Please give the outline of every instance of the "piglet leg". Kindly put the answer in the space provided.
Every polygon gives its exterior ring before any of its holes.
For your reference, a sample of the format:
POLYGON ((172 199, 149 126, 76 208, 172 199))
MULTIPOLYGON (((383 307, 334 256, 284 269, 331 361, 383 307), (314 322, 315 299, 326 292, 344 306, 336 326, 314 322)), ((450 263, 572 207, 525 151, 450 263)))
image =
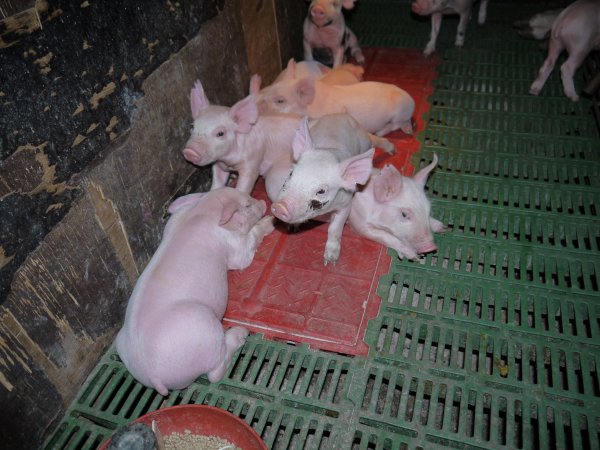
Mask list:
POLYGON ((455 41, 455 47, 462 47, 464 43, 465 36, 468 20, 470 16, 470 9, 468 9, 461 13, 459 17, 459 23, 457 29, 457 33, 455 41))
POLYGON ((213 164, 212 169, 212 181, 210 191, 226 186, 230 174, 222 169, 220 168, 218 164, 213 164))
POLYGON ((354 58, 359 64, 364 65, 365 59, 358 43, 358 40, 356 36, 350 29, 346 27, 347 38, 348 42, 348 46, 350 49, 351 53, 354 58))
POLYGON ((250 265, 254 257, 256 250, 264 238, 274 230, 273 217, 271 216, 265 216, 254 225, 248 234, 243 247, 241 248, 237 248, 234 254, 229 257, 228 264, 228 269, 235 270, 240 270, 244 269, 250 265))
POLYGON ((442 18, 442 13, 433 13, 431 16, 431 26, 430 39, 424 50, 424 55, 427 56, 431 55, 435 50, 436 43, 437 39, 440 29, 442 18))
POLYGON ((332 212, 328 232, 328 237, 325 248, 324 257, 324 265, 328 265, 329 261, 335 265, 340 256, 341 239, 344 225, 350 213, 350 208, 332 212))
POLYGON ((549 48, 547 57, 539 71, 538 77, 536 79, 532 84, 530 88, 530 93, 534 95, 538 95, 542 89, 546 81, 553 69, 558 58, 564 47, 558 40, 551 37, 549 41, 549 48))
POLYGON ((396 152, 395 146, 392 142, 385 138, 369 133, 369 138, 372 147, 377 147, 383 149, 386 153, 393 154, 396 152))
POLYGON ((487 10, 488 0, 481 0, 480 7, 479 6, 478 22, 481 26, 485 23, 487 14, 487 10))
POLYGON ((573 48, 568 48, 569 57, 561 66, 560 70, 564 93, 569 98, 573 101, 578 101, 579 97, 576 92, 573 79, 575 71, 583 62, 588 53, 585 50, 573 48))
POLYGON ((224 342, 221 349, 222 357, 221 362, 217 367, 207 374, 209 381, 212 383, 216 382, 222 379, 229 365, 234 354, 245 342, 246 338, 249 335, 248 330, 242 327, 234 327, 226 330, 224 337, 224 342))

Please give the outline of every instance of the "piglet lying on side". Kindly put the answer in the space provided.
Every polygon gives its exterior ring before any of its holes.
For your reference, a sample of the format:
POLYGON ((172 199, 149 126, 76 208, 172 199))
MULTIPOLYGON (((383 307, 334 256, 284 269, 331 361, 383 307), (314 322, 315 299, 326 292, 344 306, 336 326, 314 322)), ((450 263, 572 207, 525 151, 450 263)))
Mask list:
POLYGON ((400 258, 416 259, 418 255, 432 252, 437 249, 433 239, 432 232, 440 232, 445 230, 443 224, 430 216, 431 205, 424 192, 425 184, 430 173, 437 165, 438 157, 434 155, 432 163, 422 169, 411 178, 402 176, 394 166, 386 166, 382 170, 374 169, 368 184, 354 195, 349 220, 350 224, 359 234, 396 250, 400 258))
POLYGON ((252 94, 229 108, 222 106, 210 105, 200 82, 196 81, 195 85, 191 92, 191 109, 194 122, 191 135, 183 152, 184 157, 194 164, 201 166, 212 164, 212 181, 211 190, 225 186, 231 173, 236 172, 238 176, 236 189, 250 194, 259 175, 263 175, 273 160, 278 159, 281 152, 289 154, 292 140, 300 118, 280 115, 276 116, 259 116, 255 98, 252 94))
POLYGON ((413 133, 412 118, 415 107, 414 99, 405 91, 392 84, 370 81, 347 85, 330 85, 320 80, 308 77, 297 79, 286 79, 258 92, 257 97, 258 108, 261 114, 288 113, 299 115, 306 115, 313 120, 326 115, 346 112, 356 119, 359 124, 369 132, 382 136, 399 128, 408 135, 413 133))
POLYGON ((275 84, 282 81, 286 81, 308 77, 315 79, 319 79, 325 83, 335 85, 341 85, 354 84, 362 81, 364 73, 364 68, 354 64, 346 63, 332 69, 316 61, 303 61, 297 62, 291 57, 286 67, 278 76, 271 85, 275 84))
POLYGON ((576 94, 573 78, 574 74, 591 50, 600 48, 600 0, 578 0, 567 7, 562 11, 553 23, 550 34, 548 54, 546 59, 539 70, 538 76, 530 88, 530 93, 536 96, 540 93, 556 62, 563 50, 567 50, 569 57, 561 66, 560 70, 564 94, 573 101, 577 101, 580 97, 576 94))
POLYGON ((233 327, 224 332, 221 321, 226 309, 228 296, 227 269, 244 269, 252 262, 257 246, 273 229, 272 216, 263 217, 267 204, 232 188, 225 187, 207 193, 191 194, 175 200, 168 209, 172 215, 167 224, 160 245, 138 280, 128 304, 124 324, 116 339, 116 350, 127 368, 137 380, 166 396, 169 389, 181 389, 186 387, 202 374, 207 374, 210 381, 215 382, 223 377, 233 354, 244 342, 248 332, 243 327, 233 327))
MULTIPOLYGON (((471 14, 471 7, 475 0, 415 0, 411 7, 414 13, 424 16, 431 15, 431 27, 430 38, 424 50, 425 57, 431 54, 435 51, 437 38, 439 33, 443 14, 459 14, 459 22, 455 42, 455 46, 462 47, 464 43, 464 38, 468 20, 471 14)), ((479 8, 478 23, 481 25, 485 23, 487 12, 487 5, 489 0, 482 0, 479 8)))
MULTIPOLYGON (((349 214, 353 194, 356 190, 357 184, 365 184, 370 176, 374 151, 372 137, 362 129, 349 114, 331 114, 317 120, 309 130, 306 117, 297 133, 293 143, 293 156, 296 163, 287 177, 272 207, 272 214, 286 223, 297 224, 331 213, 324 255, 324 265, 338 260, 340 253, 342 231, 349 214)), ((267 190, 274 190, 269 186, 281 184, 282 180, 277 178, 275 171, 271 171, 266 178, 267 190)))

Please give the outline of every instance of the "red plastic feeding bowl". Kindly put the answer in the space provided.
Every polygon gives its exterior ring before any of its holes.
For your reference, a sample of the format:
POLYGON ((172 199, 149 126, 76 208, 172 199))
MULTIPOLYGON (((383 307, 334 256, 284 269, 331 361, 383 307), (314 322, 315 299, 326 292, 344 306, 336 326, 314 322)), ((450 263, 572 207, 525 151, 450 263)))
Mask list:
MULTIPOLYGON (((216 407, 205 405, 179 405, 153 411, 133 421, 133 423, 142 423, 152 428, 153 419, 164 438, 175 432, 182 434, 187 430, 196 435, 213 436, 224 439, 244 450, 267 450, 266 446, 257 433, 244 421, 238 417, 226 411, 216 407)), ((110 439, 98 448, 104 450, 108 447, 110 439)))

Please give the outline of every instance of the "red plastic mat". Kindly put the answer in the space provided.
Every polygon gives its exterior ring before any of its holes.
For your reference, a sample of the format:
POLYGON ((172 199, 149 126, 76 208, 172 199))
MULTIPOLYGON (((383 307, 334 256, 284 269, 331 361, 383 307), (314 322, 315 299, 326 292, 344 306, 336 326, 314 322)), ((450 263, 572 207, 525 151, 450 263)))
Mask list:
MULTIPOLYGON (((323 264, 323 255, 327 234, 327 223, 311 222, 303 225, 297 232, 288 232, 286 225, 279 223, 274 232, 262 242, 250 267, 242 271, 229 272, 229 300, 224 322, 226 326, 242 325, 269 338, 295 342, 304 342, 315 348, 347 354, 367 356, 368 348, 362 339, 368 321, 378 314, 380 300, 376 291, 379 278, 389 271, 390 258, 385 247, 358 235, 346 224, 343 235, 340 258, 335 266, 323 264)), ((427 98, 433 90, 431 85, 436 73, 437 57, 424 58, 420 49, 384 49, 368 48, 363 50, 366 59, 365 79, 396 84, 412 95, 415 100, 415 134, 424 128, 422 116, 429 108, 427 98)), ((377 148, 374 158, 375 167, 393 163, 404 175, 411 175, 414 169, 409 163, 410 156, 419 149, 419 143, 415 138, 397 131, 386 136, 396 144, 396 155, 389 155, 377 148)), ((270 207, 261 179, 253 192, 253 197, 265 199, 270 207)))

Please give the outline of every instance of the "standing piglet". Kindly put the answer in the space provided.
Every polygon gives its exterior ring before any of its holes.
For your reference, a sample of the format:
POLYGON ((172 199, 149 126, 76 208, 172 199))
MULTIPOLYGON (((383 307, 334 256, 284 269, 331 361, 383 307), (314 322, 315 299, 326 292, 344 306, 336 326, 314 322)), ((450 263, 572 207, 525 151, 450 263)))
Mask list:
POLYGON ((349 51, 359 64, 363 64, 365 60, 355 35, 345 24, 342 8, 347 9, 353 9, 356 0, 312 0, 309 6, 308 13, 303 26, 304 60, 309 61, 317 60, 328 66, 336 67, 344 63, 346 52, 349 51))
POLYGON ((374 148, 368 149, 371 142, 367 134, 357 134, 355 130, 359 128, 355 120, 347 114, 337 114, 324 117, 315 123, 309 132, 307 118, 304 119, 294 139, 293 146, 293 157, 296 162, 283 185, 277 199, 272 205, 272 214, 288 224, 298 224, 331 213, 324 255, 324 265, 338 260, 340 252, 340 244, 343 228, 349 214, 353 194, 356 190, 356 184, 366 184, 371 172, 374 148))
MULTIPOLYGON (((475 0, 415 0, 411 7, 412 11, 417 14, 424 16, 431 15, 431 28, 430 39, 424 50, 424 55, 428 56, 435 51, 436 43, 442 20, 443 14, 459 14, 459 22, 455 42, 455 46, 462 47, 464 43, 464 39, 467 23, 470 17, 472 4, 475 0)), ((478 23, 481 25, 485 23, 487 12, 488 0, 482 0, 479 8, 478 23)))
POLYGON ((424 192, 424 186, 431 171, 436 167, 438 159, 435 154, 432 163, 422 169, 411 178, 402 176, 394 166, 386 166, 382 170, 374 169, 371 178, 365 187, 354 195, 349 221, 356 232, 370 239, 396 250, 400 258, 416 259, 418 255, 432 252, 437 249, 433 239, 432 232, 441 232, 445 230, 443 224, 430 216, 431 206, 424 192))
POLYGON ((238 173, 236 189, 250 194, 259 175, 263 175, 274 159, 279 159, 279 153, 289 154, 292 141, 300 119, 296 117, 280 115, 274 116, 259 116, 255 97, 251 95, 230 107, 210 105, 200 82, 196 81, 195 85, 191 92, 191 109, 194 122, 191 135, 183 152, 184 157, 192 163, 201 166, 212 164, 212 181, 211 190, 225 186, 231 173, 238 173))
POLYGON ((549 41, 548 55, 540 69, 538 76, 530 88, 530 93, 537 96, 543 87, 555 64, 562 51, 566 49, 569 55, 568 59, 562 64, 560 68, 564 94, 573 101, 577 101, 580 97, 576 94, 573 78, 575 72, 592 49, 600 49, 600 0, 578 0, 570 5, 561 12, 552 25, 549 41))
POLYGON ((172 215, 166 226, 161 243, 137 282, 127 307, 124 324, 116 339, 117 352, 132 375, 143 384, 154 388, 163 396, 168 395, 168 390, 185 388, 202 374, 207 374, 209 381, 214 382, 223 377, 233 354, 244 342, 248 332, 243 327, 233 327, 224 332, 221 321, 226 309, 228 297, 227 269, 244 269, 252 262, 257 246, 273 229, 272 216, 263 217, 267 204, 232 188, 226 187, 206 193, 187 195, 174 201, 168 210, 172 215))
POLYGON ((320 80, 308 77, 298 79, 286 79, 261 91, 257 95, 257 104, 261 114, 288 113, 299 115, 306 115, 313 120, 325 115, 346 112, 356 119, 359 124, 369 132, 382 136, 395 130, 399 129, 408 134, 413 134, 412 117, 415 107, 414 99, 405 91, 392 84, 370 81, 347 85, 330 85, 320 80))

